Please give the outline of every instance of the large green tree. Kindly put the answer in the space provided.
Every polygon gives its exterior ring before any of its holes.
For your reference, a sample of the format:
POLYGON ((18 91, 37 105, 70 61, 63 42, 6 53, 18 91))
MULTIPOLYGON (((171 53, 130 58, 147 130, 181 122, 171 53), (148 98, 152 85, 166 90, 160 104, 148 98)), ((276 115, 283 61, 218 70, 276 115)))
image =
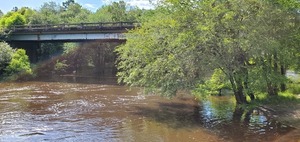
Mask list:
POLYGON ((37 13, 32 14, 35 16, 33 16, 31 24, 58 24, 62 23, 61 20, 60 14, 64 11, 64 8, 57 3, 53 2, 45 2, 37 12, 37 13))
POLYGON ((80 4, 76 3, 70 3, 65 9, 64 11, 60 13, 60 18, 61 16, 62 23, 82 23, 87 21, 88 20, 88 16, 92 13, 90 11, 82 7, 80 4))
POLYGON ((143 10, 137 7, 133 7, 129 5, 123 1, 118 1, 120 2, 114 2, 109 5, 102 6, 101 8, 100 8, 94 13, 90 15, 89 16, 89 21, 92 22, 127 22, 138 21, 138 19, 148 10, 143 10))
POLYGON ((186 89, 190 90, 199 84, 203 83, 206 76, 209 76, 214 69, 221 69, 230 83, 236 100, 238 104, 247 103, 246 97, 248 94, 253 101, 254 97, 254 92, 260 91, 269 93, 271 95, 276 95, 278 91, 278 86, 286 81, 284 75, 280 73, 280 65, 289 66, 285 63, 290 61, 291 47, 283 44, 287 42, 287 37, 292 37, 291 31, 296 30, 291 22, 293 14, 269 1, 251 0, 246 0, 242 1, 236 0, 225 1, 219 0, 189 1, 169 0, 163 2, 152 15, 142 22, 142 27, 134 30, 129 33, 127 43, 117 49, 119 56, 119 81, 132 85, 137 85, 156 90, 168 95, 175 95, 177 90, 186 89), (262 85, 261 89, 255 88, 262 85))

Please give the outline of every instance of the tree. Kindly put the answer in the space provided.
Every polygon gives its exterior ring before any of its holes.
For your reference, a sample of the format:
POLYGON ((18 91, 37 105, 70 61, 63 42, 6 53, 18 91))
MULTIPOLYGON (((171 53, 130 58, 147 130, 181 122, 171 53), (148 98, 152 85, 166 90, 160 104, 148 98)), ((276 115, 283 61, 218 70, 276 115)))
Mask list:
POLYGON ((21 14, 17 12, 10 12, 8 13, 2 17, 0 22, 1 26, 6 27, 10 27, 16 25, 23 25, 27 22, 26 21, 25 17, 21 14))
POLYGON ((65 9, 68 9, 69 6, 76 3, 75 2, 74 0, 68 0, 62 3, 65 9))
POLYGON ((235 97, 237 104, 243 104, 248 103, 246 99, 247 95, 254 99, 254 92, 259 91, 266 92, 271 95, 276 95, 278 84, 286 82, 284 75, 280 75, 279 65, 288 61, 290 52, 281 41, 286 41, 285 36, 291 36, 289 31, 296 30, 289 24, 293 15, 267 1, 251 0, 240 1, 236 0, 226 1, 217 0, 195 1, 190 1, 170 0, 162 3, 148 20, 142 21, 142 27, 134 30, 129 33, 127 43, 121 46, 116 50, 119 55, 118 66, 120 72, 118 73, 119 81, 131 85, 136 85, 157 90, 168 96, 176 94, 177 90, 195 88, 199 83, 203 83, 208 73, 216 69, 221 70, 229 81, 235 97), (268 89, 263 90, 259 90, 253 86, 258 85, 268 89), (257 79, 257 74, 263 77, 257 79), (260 81, 254 81, 255 78, 260 81))
POLYGON ((90 14, 88 17, 89 22, 110 22, 113 20, 111 20, 112 18, 111 13, 108 12, 108 6, 102 6, 102 7, 98 9, 95 13, 90 14))
POLYGON ((210 78, 203 83, 199 84, 195 90, 194 91, 194 92, 199 93, 201 93, 201 95, 217 95, 221 96, 222 94, 222 90, 225 89, 230 89, 230 84, 224 73, 219 69, 215 69, 213 73, 210 78))
POLYGON ((91 22, 125 22, 138 21, 139 19, 147 10, 142 10, 137 7, 132 7, 123 1, 118 1, 120 2, 113 2, 112 4, 103 6, 96 11, 95 13, 91 14, 90 13, 89 20, 91 22))
POLYGON ((4 14, 0 9, 0 19, 4 14))
POLYGON ((46 2, 48 3, 44 3, 35 15, 32 21, 33 24, 61 24, 60 13, 63 12, 63 7, 61 7, 58 3, 52 2, 46 2))
POLYGON ((148 17, 142 19, 147 20, 142 22, 142 27, 130 32, 126 44, 121 46, 116 50, 119 56, 118 61, 118 67, 119 71, 117 75, 119 77, 119 81, 134 86, 142 86, 147 88, 147 91, 154 91, 170 97, 174 95, 179 89, 191 89, 202 77, 199 73, 204 71, 205 69, 197 65, 197 62, 203 60, 197 55, 199 51, 194 44, 195 43, 190 41, 194 40, 194 36, 189 36, 194 33, 191 30, 193 25, 188 25, 189 22, 180 21, 173 18, 185 15, 193 15, 194 13, 188 9, 174 14, 174 11, 163 8, 158 8, 157 11, 148 17), (186 31, 187 32, 181 33, 180 32, 186 31), (184 26, 190 26, 187 28, 184 26))
POLYGON ((8 44, 4 42, 0 42, 0 50, 1 48, 0 53, 0 77, 3 73, 4 69, 8 66, 10 61, 11 61, 12 56, 14 52, 14 51, 8 44))
POLYGON ((13 53, 12 58, 9 64, 5 70, 5 71, 8 76, 13 75, 18 73, 31 74, 32 74, 31 67, 30 69, 30 64, 28 56, 26 55, 26 51, 23 49, 18 49, 17 51, 13 53))
POLYGON ((26 7, 23 7, 17 11, 19 13, 24 16, 26 23, 27 24, 32 24, 32 20, 36 17, 33 17, 36 15, 36 11, 30 8, 26 7))
POLYGON ((125 21, 126 15, 126 3, 124 1, 121 1, 117 2, 113 2, 108 8, 108 10, 111 14, 112 12, 112 20, 115 21, 125 21))
POLYGON ((17 7, 13 7, 12 11, 15 12, 16 12, 20 9, 17 7))
POLYGON ((52 43, 48 42, 50 43, 42 43, 40 48, 36 51, 38 51, 38 56, 39 54, 38 60, 45 60, 51 58, 53 56, 61 54, 63 51, 63 43, 52 43))
POLYGON ((91 13, 90 11, 84 8, 80 5, 78 3, 74 3, 70 5, 64 10, 66 11, 61 12, 60 15, 61 19, 63 23, 83 23, 87 21, 88 17, 91 13))

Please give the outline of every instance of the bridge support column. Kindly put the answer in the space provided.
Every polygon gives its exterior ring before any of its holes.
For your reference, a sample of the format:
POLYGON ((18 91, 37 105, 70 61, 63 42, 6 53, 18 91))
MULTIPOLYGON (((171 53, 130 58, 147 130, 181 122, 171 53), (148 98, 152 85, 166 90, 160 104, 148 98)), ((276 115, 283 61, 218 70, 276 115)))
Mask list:
POLYGON ((14 48, 21 49, 27 50, 26 51, 26 53, 29 58, 30 62, 33 63, 37 63, 38 61, 38 48, 39 50, 41 46, 40 42, 30 42, 26 41, 28 42, 9 42, 10 46, 14 48))

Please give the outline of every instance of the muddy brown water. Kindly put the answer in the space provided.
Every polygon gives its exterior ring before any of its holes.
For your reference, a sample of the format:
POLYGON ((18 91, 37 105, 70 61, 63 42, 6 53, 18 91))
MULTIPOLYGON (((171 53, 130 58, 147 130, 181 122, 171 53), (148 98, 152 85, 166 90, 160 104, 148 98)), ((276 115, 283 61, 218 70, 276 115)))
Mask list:
POLYGON ((35 141, 82 141, 129 142, 203 142, 226 141, 274 141, 283 139, 285 141, 299 141, 299 135, 293 135, 285 138, 296 129, 286 125, 270 118, 262 112, 256 109, 246 112, 234 108, 232 97, 212 97, 200 102, 196 101, 190 96, 183 94, 179 94, 177 98, 169 99, 153 95, 144 95, 140 88, 130 88, 114 84, 115 80, 107 79, 101 79, 95 82, 88 79, 80 80, 72 78, 67 81, 32 81, 16 83, 0 83, 0 141, 22 141, 26 141, 30 142, 35 141))

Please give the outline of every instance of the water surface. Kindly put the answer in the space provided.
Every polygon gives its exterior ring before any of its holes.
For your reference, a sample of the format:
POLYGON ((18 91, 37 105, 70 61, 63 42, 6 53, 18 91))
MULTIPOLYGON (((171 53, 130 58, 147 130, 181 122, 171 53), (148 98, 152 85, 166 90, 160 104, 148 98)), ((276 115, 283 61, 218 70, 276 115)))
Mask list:
MULTIPOLYGON (((205 141, 276 141, 293 131, 295 129, 274 120, 259 110, 253 110, 246 112, 234 108, 233 100, 229 97, 210 98, 200 103, 196 101, 191 97, 182 93, 172 100, 152 95, 145 96, 139 88, 130 88, 109 83, 105 84, 92 82, 76 83, 60 82, 30 81, 32 82, 12 83, 0 83, 0 141, 82 141, 141 142, 178 142, 187 141, 192 142, 205 141)), ((284 140, 293 141, 297 141, 299 137, 291 137, 284 140)))

